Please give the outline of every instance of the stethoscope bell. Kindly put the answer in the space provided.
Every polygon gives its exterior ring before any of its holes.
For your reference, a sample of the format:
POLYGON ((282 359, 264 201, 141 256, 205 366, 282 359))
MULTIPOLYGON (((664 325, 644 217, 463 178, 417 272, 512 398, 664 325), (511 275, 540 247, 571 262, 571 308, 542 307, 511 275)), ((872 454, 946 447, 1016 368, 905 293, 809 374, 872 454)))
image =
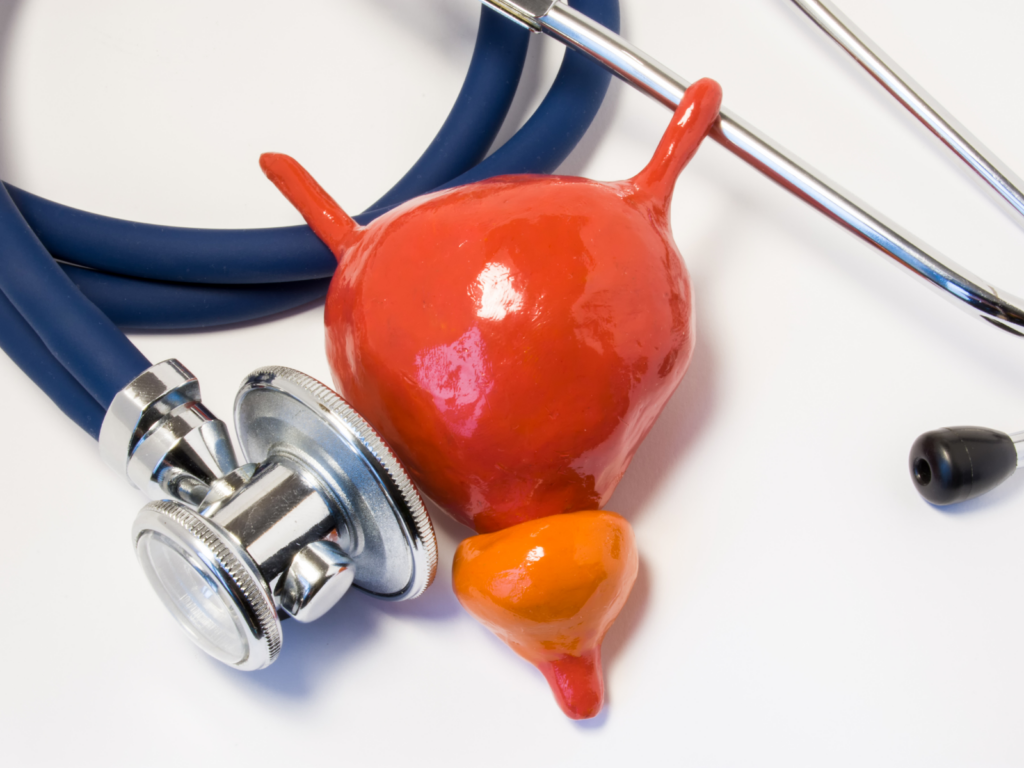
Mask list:
POLYGON ((195 643, 217 659, 242 670, 257 670, 273 662, 282 646, 281 618, 290 617, 304 623, 321 617, 352 585, 376 597, 398 601, 419 596, 432 581, 437 563, 436 541, 424 504, 400 463, 372 428, 334 392, 313 378, 283 366, 257 370, 245 379, 235 401, 236 430, 245 464, 238 467, 222 424, 200 405, 196 380, 175 360, 154 366, 124 389, 109 410, 100 439, 105 458, 128 436, 128 451, 128 479, 154 495, 171 496, 146 504, 136 519, 132 536, 141 565, 164 604, 195 643))

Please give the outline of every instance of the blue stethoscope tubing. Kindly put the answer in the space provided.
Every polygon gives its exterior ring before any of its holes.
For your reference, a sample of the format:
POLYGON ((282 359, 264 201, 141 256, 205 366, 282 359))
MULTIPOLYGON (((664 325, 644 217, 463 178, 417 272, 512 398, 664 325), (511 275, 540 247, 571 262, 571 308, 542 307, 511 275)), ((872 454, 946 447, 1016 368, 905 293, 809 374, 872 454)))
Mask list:
MULTIPOLYGON (((254 320, 304 304, 323 296, 336 264, 332 255, 306 226, 249 230, 192 229, 135 223, 88 213, 55 203, 0 183, 0 346, 64 413, 96 439, 107 407, 117 393, 151 364, 117 326, 153 329, 183 329, 254 320)), ((586 132, 602 103, 611 77, 605 68, 568 50, 553 85, 533 116, 501 147, 483 160, 506 116, 523 70, 529 33, 484 7, 469 72, 449 117, 420 160, 371 210, 354 218, 364 224, 415 195, 509 173, 550 173, 565 159, 586 132)), ((610 29, 619 30, 619 0, 573 0, 572 6, 610 29)))

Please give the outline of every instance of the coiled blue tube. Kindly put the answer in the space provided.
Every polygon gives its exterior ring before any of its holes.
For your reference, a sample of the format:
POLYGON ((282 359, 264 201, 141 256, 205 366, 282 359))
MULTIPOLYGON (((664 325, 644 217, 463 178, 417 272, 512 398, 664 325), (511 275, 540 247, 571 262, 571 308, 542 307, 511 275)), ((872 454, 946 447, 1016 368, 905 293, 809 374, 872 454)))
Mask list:
POLYGON ((104 410, 53 355, 13 305, 0 292, 0 345, 7 354, 58 407, 62 411, 94 438, 98 438, 100 427, 105 414, 104 410))
POLYGON ((143 280, 105 274, 62 263, 62 269, 87 298, 100 309, 119 327, 142 330, 180 330, 244 322, 301 307, 324 296, 331 278, 275 284, 234 286, 185 284, 143 280))
MULTIPOLYGON (((89 214, 59 205, 12 187, 6 203, 14 196, 27 218, 59 257, 88 264, 81 253, 99 258, 91 264, 102 267, 107 255, 129 267, 129 274, 163 273, 188 281, 228 284, 302 281, 287 289, 258 286, 243 288, 217 288, 134 280, 119 275, 70 269, 66 270, 122 324, 130 327, 184 328, 250 320, 300 305, 326 290, 327 281, 309 279, 332 272, 335 261, 306 227, 253 230, 197 230, 146 225, 89 214), (257 257, 276 251, 277 265, 257 257), (139 265, 138 254, 145 254, 145 265, 139 265), (160 263, 163 255, 173 263, 160 263)), ((444 188, 506 173, 549 172, 565 159, 591 123, 602 102, 610 77, 604 70, 578 54, 568 52, 550 93, 525 126, 503 147, 483 163, 438 186, 444 188)), ((396 186, 400 193, 390 192, 369 212, 358 217, 362 224, 401 202, 401 194, 414 194, 445 176, 444 168, 466 167, 468 154, 446 166, 422 159, 396 186)), ((427 153, 443 153, 447 141, 466 145, 476 161, 487 149, 506 114, 521 71, 522 57, 513 82, 506 77, 506 99, 499 119, 492 117, 488 128, 490 139, 466 142, 462 122, 450 116, 427 153)), ((571 4, 609 28, 618 30, 618 0, 576 0, 571 4)), ((513 35, 524 36, 506 22, 488 24, 489 12, 484 9, 474 63, 481 59, 481 39, 486 28, 495 34, 504 29, 508 35, 506 52, 518 53, 513 35)), ((123 336, 122 364, 134 356, 139 370, 118 386, 115 392, 149 364, 123 336), (125 354, 124 343, 135 353, 125 354)), ((105 407, 111 397, 90 378, 86 387, 105 407)), ((473 102, 466 96, 470 76, 457 104, 473 102)), ((68 370, 80 370, 79 362, 72 360, 68 370)))
POLYGON ((414 166, 384 195, 370 207, 367 211, 384 210, 431 190, 468 171, 485 157, 507 116, 520 80, 529 40, 529 33, 513 24, 485 5, 481 10, 480 31, 468 74, 451 112, 434 139, 414 166))
MULTIPOLYGON (((115 394, 150 364, 112 322, 81 294, 41 245, 6 190, 0 188, 0 241, 6 246, 0 270, 0 287, 11 310, 17 309, 21 322, 5 323, 0 346, 77 423, 94 437, 98 435, 97 408, 101 415, 115 394), (96 409, 83 402, 83 393, 94 398, 96 409), (44 279, 36 280, 31 273, 34 268, 44 279)), ((470 71, 456 105, 460 113, 450 117, 429 151, 446 149, 444 162, 420 165, 420 183, 429 184, 438 173, 445 179, 480 159, 499 129, 514 96, 525 59, 528 34, 484 8, 470 71), (479 124, 477 142, 467 141, 466 124, 479 124)), ((77 277, 125 324, 148 327, 191 327, 250 319, 310 301, 326 291, 326 280, 311 292, 309 284, 283 289, 268 302, 267 289, 213 297, 209 294, 193 294, 179 286, 117 284, 115 276, 77 277), (153 321, 154 308, 173 291, 180 311, 159 310, 160 322, 153 321), (126 288, 129 299, 113 300, 111 288, 126 288), (176 320, 190 315, 200 322, 176 320), (139 300, 152 300, 148 307, 139 300)), ((58 232, 82 237, 86 247, 108 248, 110 244, 91 240, 95 228, 73 226, 91 220, 114 221, 57 205, 16 189, 15 193, 37 226, 48 210, 57 214, 58 232), (61 230, 60 221, 73 224, 61 230)), ((335 264, 332 256, 306 227, 288 227, 282 235, 324 262, 318 273, 329 274, 335 264)), ((263 230, 239 241, 215 232, 206 242, 214 248, 210 269, 218 270, 218 247, 275 244, 275 232, 263 230)), ((117 221, 129 243, 168 229, 117 221)), ((404 178, 405 188, 414 191, 417 180, 404 178)), ((286 248, 277 255, 287 263, 290 251, 286 248)), ((243 265, 251 254, 243 250, 243 265)))
POLYGON ((60 268, 22 218, 6 190, 0 189, 0 243, 4 244, 0 258, 0 289, 53 355, 96 401, 104 410, 120 390, 150 365, 149 361, 99 309, 86 299, 60 268))
MULTIPOLYGON (((314 279, 331 275, 336 265, 332 256, 306 226, 249 230, 207 230, 143 224, 83 212, 11 187, 11 193, 31 226, 56 258, 110 274, 183 283, 243 284, 314 279)), ((469 172, 461 168, 437 183, 441 188, 511 173, 550 173, 569 155, 596 115, 609 85, 610 73, 578 53, 568 51, 551 90, 531 119, 503 146, 469 172)), ((619 0, 573 0, 572 5, 611 29, 619 29, 619 0)), ((459 141, 458 120, 450 117, 430 149, 442 153, 452 152, 452 143, 459 141)), ((362 225, 402 201, 389 192, 382 200, 388 204, 353 217, 362 225)), ((405 192, 417 194, 429 190, 412 181, 427 182, 427 176, 416 171, 412 180, 408 174, 399 184, 405 192)), ((507 20, 498 18, 498 29, 528 34, 507 20)), ((512 43, 506 40, 499 51, 506 57, 512 43)), ((502 119, 512 99, 506 89, 507 103, 503 100, 502 119)), ((432 169, 430 183, 443 175, 432 169)), ((473 103, 472 98, 460 96, 460 103, 473 103)), ((474 145, 474 156, 478 155, 482 140, 474 145)), ((483 20, 494 12, 484 9, 483 20)))
MULTIPOLYGON (((525 125, 496 152, 470 170, 444 184, 443 189, 500 175, 527 173, 552 173, 567 157, 586 133, 602 104, 611 80, 611 73, 581 53, 567 49, 557 76, 545 98, 525 125)), ((570 5, 614 32, 620 31, 619 0, 571 0, 570 5)))
MULTIPOLYGON (((278 291, 254 290, 256 286, 240 288, 203 287, 145 281, 131 281, 97 272, 79 272, 75 283, 121 327, 156 329, 184 329, 248 321, 290 309, 318 298, 326 292, 327 281, 306 281, 280 284, 278 291)), ((608 87, 610 74, 578 53, 567 51, 565 60, 548 94, 526 124, 502 147, 479 165, 440 186, 446 188, 508 173, 544 173, 554 171, 581 139, 598 111, 608 87)), ((618 3, 614 0, 577 0, 576 7, 607 27, 617 31, 619 24, 618 3)), ((414 174, 434 173, 432 181, 437 179, 436 167, 421 162, 395 188, 412 189, 407 180, 414 174)), ((363 224, 399 202, 385 206, 355 217, 363 224)), ((335 259, 328 255, 332 272, 335 259)), ((393 199, 390 192, 382 201, 393 199)), ((431 148, 439 146, 436 138, 431 148)), ((281 230, 258 230, 273 233, 281 230)))
POLYGON ((55 258, 110 274, 185 283, 231 284, 271 283, 322 278, 331 275, 337 263, 333 256, 307 226, 231 230, 199 229, 139 223, 90 213, 47 200, 9 184, 5 184, 25 219, 55 258))
MULTIPOLYGON (((527 122, 503 145, 490 156, 466 171, 437 185, 433 190, 449 188, 507 174, 552 173, 565 160, 586 133, 602 104, 611 80, 611 73, 581 53, 567 49, 562 64, 548 93, 527 122)), ((620 12, 618 0, 570 0, 570 5, 617 34, 620 27, 620 12)), ((354 218, 362 224, 367 223, 363 219, 377 216, 398 205, 402 200, 389 203, 386 196, 366 213, 354 218)))
MULTIPOLYGON (((330 277, 336 265, 334 257, 306 226, 233 230, 200 229, 144 224, 89 213, 53 202, 13 187, 8 187, 20 210, 49 251, 58 259, 111 274, 182 283, 241 284, 282 282, 330 277)), ((484 6, 470 70, 449 117, 421 159, 383 199, 393 205, 427 191, 468 170, 483 157, 500 129, 516 92, 526 56, 529 32, 484 6)))

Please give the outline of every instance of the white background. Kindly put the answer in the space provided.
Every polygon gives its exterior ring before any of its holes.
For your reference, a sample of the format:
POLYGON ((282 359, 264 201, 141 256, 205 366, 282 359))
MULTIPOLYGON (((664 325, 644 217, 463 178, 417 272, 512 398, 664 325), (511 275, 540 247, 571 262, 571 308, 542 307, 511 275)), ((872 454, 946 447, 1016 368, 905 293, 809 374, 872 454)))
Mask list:
MULTIPOLYGON (((175 628, 136 565, 127 532, 143 499, 101 464, 92 441, 59 413, 5 357, 0 363, 5 421, 0 446, 5 607, 0 625, 0 763, 6 765, 385 765, 1024 766, 1024 482, 1017 478, 983 499, 943 512, 917 498, 905 464, 910 443, 923 430, 956 423, 1024 430, 1023 342, 967 316, 710 142, 679 179, 672 224, 696 286, 699 340, 690 370, 608 505, 633 522, 642 558, 631 600, 605 642, 608 702, 600 718, 583 724, 562 717, 540 675, 462 612, 450 589, 450 557, 468 530, 436 513, 441 561, 436 584, 415 603, 387 604, 353 593, 316 625, 286 625, 284 651, 272 668, 254 675, 234 672, 205 657, 175 628)), ((301 221, 257 169, 262 150, 297 156, 348 211, 361 211, 403 173, 431 139, 458 91, 472 48, 479 6, 472 0, 91 0, 0 0, 0 172, 5 179, 57 201, 132 220, 209 227, 278 226, 301 221)), ((969 181, 946 152, 784 0, 623 0, 623 34, 689 79, 716 77, 730 109, 993 284, 1024 294, 1024 232, 969 181)), ((1024 3, 1009 0, 840 0, 844 11, 1011 167, 1024 173, 1019 41, 1024 29, 1024 3)), ((319 306, 257 325, 186 334, 131 334, 151 361, 176 356, 199 375, 207 404, 226 417, 241 377, 261 364, 286 364, 327 381, 319 306)), ((616 82, 591 132, 562 170, 608 180, 630 176, 646 163, 669 114, 616 82)), ((513 120, 524 121, 558 67, 559 45, 536 39, 513 120)))

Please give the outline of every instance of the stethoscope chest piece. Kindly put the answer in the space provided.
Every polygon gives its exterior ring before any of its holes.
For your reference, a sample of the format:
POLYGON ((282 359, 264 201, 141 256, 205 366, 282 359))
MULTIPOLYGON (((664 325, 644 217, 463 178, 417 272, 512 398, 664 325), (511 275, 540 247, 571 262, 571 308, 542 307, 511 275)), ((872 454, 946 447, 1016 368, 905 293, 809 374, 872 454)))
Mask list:
POLYGON ((401 464, 375 430, 336 393, 313 378, 288 368, 274 367, 254 371, 242 385, 235 402, 235 423, 242 452, 247 460, 265 466, 270 463, 299 465, 316 474, 336 518, 339 542, 355 563, 354 586, 379 598, 398 600, 416 597, 425 590, 436 569, 437 553, 432 526, 421 498, 401 464))
MULTIPOLYGON (((353 585, 376 597, 395 601, 418 597, 432 581, 437 563, 436 540, 424 504, 401 464, 373 429, 338 395, 318 381, 286 367, 258 369, 245 379, 235 401, 235 419, 242 457, 249 463, 226 470, 219 478, 204 480, 209 489, 194 507, 181 498, 151 502, 138 515, 132 534, 136 553, 149 580, 175 618, 198 645, 217 659, 244 671, 265 667, 275 659, 282 645, 281 618, 290 617, 305 623, 323 616, 353 585)), ((188 453, 178 453, 176 470, 189 473, 188 453)))

